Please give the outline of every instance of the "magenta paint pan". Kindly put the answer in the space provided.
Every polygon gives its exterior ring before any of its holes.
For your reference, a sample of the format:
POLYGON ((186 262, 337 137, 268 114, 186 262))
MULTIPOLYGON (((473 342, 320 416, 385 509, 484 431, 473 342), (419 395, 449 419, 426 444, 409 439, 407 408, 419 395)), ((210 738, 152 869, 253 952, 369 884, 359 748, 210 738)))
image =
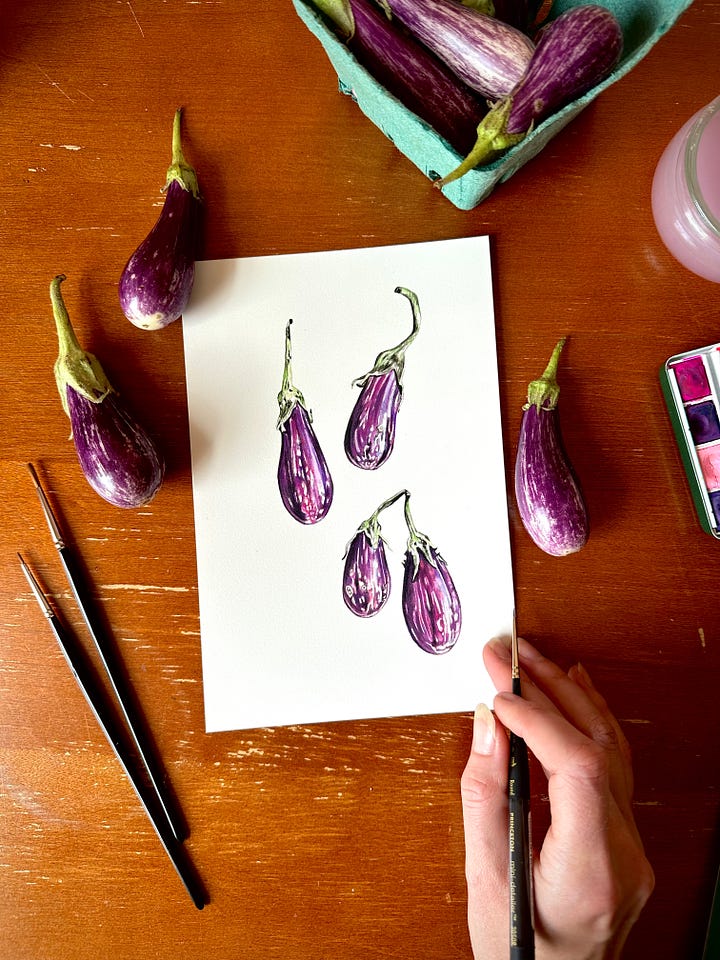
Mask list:
POLYGON ((720 540, 720 343, 670 357, 659 371, 661 384, 700 523, 706 532, 720 540))

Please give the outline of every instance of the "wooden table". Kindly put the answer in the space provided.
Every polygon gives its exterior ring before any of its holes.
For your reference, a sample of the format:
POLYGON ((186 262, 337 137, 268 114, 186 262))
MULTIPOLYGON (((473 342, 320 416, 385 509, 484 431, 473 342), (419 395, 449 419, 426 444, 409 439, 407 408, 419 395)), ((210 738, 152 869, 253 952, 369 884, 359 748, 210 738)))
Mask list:
MULTIPOLYGON (((719 288, 690 274, 668 255, 653 226, 648 193, 655 163, 667 141, 692 113, 717 95, 720 4, 698 0, 632 73, 606 91, 535 159, 471 213, 455 210, 337 89, 335 72, 286 0, 261 3, 32 1, 2 4, 0 46, 1 279, 0 284, 2 459, 0 670, 0 921, 3 957, 9 960, 312 958, 469 958, 459 780, 469 746, 471 719, 467 714, 212 734, 204 733, 191 482, 181 323, 150 335, 124 321, 115 298, 118 272, 159 211, 173 111, 186 107, 186 153, 198 169, 207 203, 206 258, 269 254, 491 234, 493 248, 499 364, 508 469, 512 463, 524 390, 560 334, 569 335, 562 378, 563 430, 592 514, 592 537, 583 552, 561 561, 544 555, 529 541, 510 502, 520 629, 565 667, 581 659, 611 702, 635 750, 637 819, 658 878, 656 892, 627 944, 627 960, 699 957, 718 862, 720 549, 698 526, 658 385, 657 368, 670 354, 720 340, 719 288), (82 630, 25 468, 35 461, 85 560, 191 829, 188 850, 206 882, 212 901, 201 914, 194 910, 80 694, 22 578, 15 552, 25 553, 71 625, 82 630), (126 513, 99 500, 81 476, 52 378, 56 346, 48 295, 48 280, 62 271, 77 330, 167 455, 169 475, 150 507, 126 513)), ((539 783, 534 801, 541 818, 546 799, 539 783)))

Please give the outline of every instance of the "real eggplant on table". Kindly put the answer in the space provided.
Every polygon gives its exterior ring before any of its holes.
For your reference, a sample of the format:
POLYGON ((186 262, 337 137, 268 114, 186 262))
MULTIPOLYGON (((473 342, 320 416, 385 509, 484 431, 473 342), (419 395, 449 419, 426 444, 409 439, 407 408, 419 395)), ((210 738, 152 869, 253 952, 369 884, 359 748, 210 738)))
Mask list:
POLYGON ((622 29, 615 15, 608 8, 595 4, 581 4, 562 13, 543 28, 525 75, 510 94, 495 104, 478 126, 476 145, 458 167, 433 183, 438 189, 459 178, 472 169, 495 158, 499 154, 523 140, 534 126, 605 79, 620 59, 623 47, 622 29))
POLYGON ((482 96, 495 100, 510 94, 522 79, 529 65, 534 49, 532 41, 521 31, 476 9, 464 6, 456 0, 377 0, 383 8, 405 26, 409 32, 428 48, 470 87, 482 96))
POLYGON ((122 272, 119 282, 119 297, 122 309, 128 320, 141 329, 152 330, 162 329, 179 318, 188 304, 194 281, 201 217, 201 199, 196 171, 184 158, 181 139, 181 120, 182 112, 179 108, 174 117, 172 143, 172 161, 167 173, 163 208, 152 230, 130 257, 122 272))
POLYGON ((460 634, 462 622, 461 603, 454 583, 445 560, 427 536, 416 529, 410 510, 410 493, 405 494, 405 518, 409 534, 405 556, 402 606, 405 622, 412 638, 423 651, 432 654, 445 654, 454 647, 460 634))
POLYGON ((420 329, 421 313, 417 295, 407 288, 398 286, 394 292, 404 295, 410 302, 413 320, 412 330, 405 339, 395 346, 378 354, 372 369, 354 382, 361 390, 349 418, 344 439, 344 446, 347 457, 354 465, 366 470, 377 470, 389 457, 394 447, 397 416, 402 397, 402 380, 406 351, 415 339, 420 329))
POLYGON ((331 20, 360 64, 392 95, 429 125, 461 155, 467 154, 475 142, 477 126, 488 110, 487 103, 465 84, 442 62, 395 21, 388 18, 372 0, 312 0, 315 6, 331 20))
POLYGON ((312 416, 302 393, 292 382, 291 320, 286 324, 285 341, 285 360, 281 389, 278 395, 279 413, 277 427, 281 434, 281 449, 278 468, 278 484, 282 502, 292 517, 302 524, 315 524, 327 515, 333 500, 333 481, 324 455, 312 424, 312 416))
POLYGON ((108 502, 118 507, 131 508, 142 506, 150 502, 160 488, 164 474, 164 462, 150 437, 121 404, 100 363, 94 355, 81 348, 74 331, 59 287, 66 277, 59 275, 50 283, 50 295, 59 343, 59 354, 54 368, 56 381, 63 409, 71 421, 71 434, 82 471, 91 487, 108 502))
POLYGON ((564 448, 558 413, 559 387, 557 381, 558 360, 566 340, 560 339, 542 376, 529 384, 526 404, 523 410, 515 467, 515 495, 521 521, 532 539, 545 552, 554 556, 564 556, 578 551, 586 544, 589 534, 588 513, 579 484, 564 448))
POLYGON ((408 491, 402 490, 386 500, 359 526, 346 550, 343 574, 343 598, 348 609, 358 617, 367 618, 374 616, 384 607, 390 594, 391 581, 379 517, 382 512, 402 497, 406 495, 408 491))

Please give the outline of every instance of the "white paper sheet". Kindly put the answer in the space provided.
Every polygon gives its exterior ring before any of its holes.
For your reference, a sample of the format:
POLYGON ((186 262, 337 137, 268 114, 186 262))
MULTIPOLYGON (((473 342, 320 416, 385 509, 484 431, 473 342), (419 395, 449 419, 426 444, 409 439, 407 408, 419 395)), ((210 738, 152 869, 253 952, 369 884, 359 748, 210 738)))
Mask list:
POLYGON ((199 262, 191 305, 183 319, 191 441, 206 731, 473 710, 479 701, 491 702, 493 689, 480 654, 487 639, 511 630, 513 593, 499 404, 489 244, 485 237, 307 254, 199 262), (401 603, 406 532, 401 501, 380 516, 392 579, 390 600, 374 618, 355 617, 342 602, 344 550, 358 527, 385 499, 403 488, 410 489, 413 518, 446 560, 462 604, 462 629, 455 647, 444 655, 428 655, 413 642, 404 622, 401 603), (315 525, 301 525, 285 510, 278 492, 277 471, 281 439, 276 424, 283 369, 285 325, 292 318, 293 378, 312 412, 314 427, 334 480, 334 500, 328 515, 315 525), (394 452, 377 471, 360 470, 348 461, 343 446, 346 423, 360 389, 351 382, 371 369, 378 353, 399 343, 412 329, 409 300, 393 291, 399 284, 417 293, 422 313, 421 331, 407 352, 394 452))

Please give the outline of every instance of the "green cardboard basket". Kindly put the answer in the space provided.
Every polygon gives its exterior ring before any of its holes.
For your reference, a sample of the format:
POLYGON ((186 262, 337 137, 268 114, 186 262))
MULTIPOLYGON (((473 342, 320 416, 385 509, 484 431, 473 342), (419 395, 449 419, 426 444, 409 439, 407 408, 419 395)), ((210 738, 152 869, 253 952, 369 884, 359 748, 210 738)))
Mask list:
MULTIPOLYGON (((506 180, 540 151, 565 125, 606 88, 629 72, 650 50, 658 40, 675 22, 693 0, 605 0, 604 5, 615 13, 623 30, 624 46, 622 57, 613 72, 600 84, 541 123, 520 143, 489 164, 472 170, 460 179, 445 186, 442 191, 457 208, 465 210, 475 207, 491 193, 497 183, 506 180)), ((341 91, 350 94, 363 112, 430 180, 444 175, 456 167, 461 158, 446 141, 384 89, 359 63, 309 0, 292 0, 298 15, 321 43, 337 74, 341 91)), ((554 0, 553 17, 577 5, 584 0, 554 0)))

